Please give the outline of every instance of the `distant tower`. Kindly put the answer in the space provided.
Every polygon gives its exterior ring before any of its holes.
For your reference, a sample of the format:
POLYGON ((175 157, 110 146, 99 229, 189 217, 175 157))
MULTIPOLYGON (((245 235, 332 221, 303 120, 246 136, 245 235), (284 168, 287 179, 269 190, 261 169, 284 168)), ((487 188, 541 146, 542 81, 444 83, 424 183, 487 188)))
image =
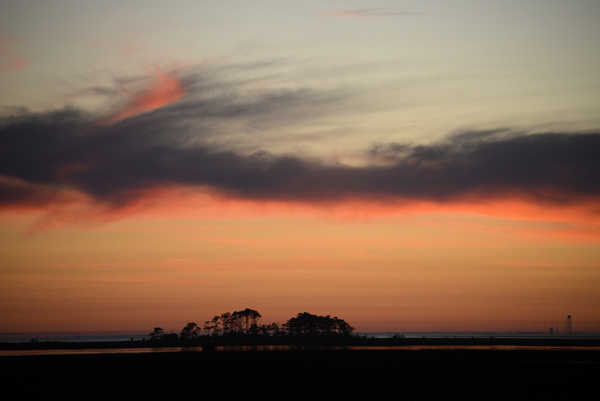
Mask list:
POLYGON ((568 335, 571 335, 572 333, 572 328, 571 315, 568 315, 567 318, 567 325, 566 330, 568 335))

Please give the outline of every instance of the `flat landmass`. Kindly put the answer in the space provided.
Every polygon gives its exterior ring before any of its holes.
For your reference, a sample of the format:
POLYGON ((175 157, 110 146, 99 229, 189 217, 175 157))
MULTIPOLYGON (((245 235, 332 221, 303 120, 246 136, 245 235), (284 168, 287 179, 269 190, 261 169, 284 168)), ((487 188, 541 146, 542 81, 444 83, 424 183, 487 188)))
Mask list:
POLYGON ((325 346, 468 346, 516 346, 539 347, 600 347, 600 337, 518 337, 514 336, 508 337, 499 336, 457 337, 389 338, 375 338, 354 336, 328 337, 258 337, 247 336, 213 337, 203 336, 196 339, 184 341, 179 340, 169 341, 160 340, 132 341, 46 341, 4 342, 0 343, 0 350, 38 350, 61 349, 93 349, 138 348, 189 347, 215 346, 264 345, 284 346, 288 345, 325 346))
MULTIPOLYGON (((443 349, 345 350, 182 352, 166 352, 123 354, 8 356, 0 357, 2 372, 1 399, 89 400, 124 399, 189 399, 246 400, 251 399, 322 400, 477 399, 487 400, 504 399, 598 399, 597 380, 600 374, 600 351, 593 348, 565 349, 443 349)), ((465 339, 434 339, 459 341, 465 339)))

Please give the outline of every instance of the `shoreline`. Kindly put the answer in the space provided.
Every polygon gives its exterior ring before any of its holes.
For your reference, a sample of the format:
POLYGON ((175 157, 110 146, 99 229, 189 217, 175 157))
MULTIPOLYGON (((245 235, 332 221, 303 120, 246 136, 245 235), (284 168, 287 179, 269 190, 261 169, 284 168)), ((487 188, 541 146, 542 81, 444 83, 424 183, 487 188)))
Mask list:
POLYGON ((579 338, 575 337, 549 338, 482 337, 426 338, 367 338, 350 336, 352 337, 311 338, 299 337, 202 337, 186 341, 141 340, 131 341, 39 341, 0 343, 0 350, 44 350, 67 349, 104 349, 139 348, 202 347, 207 348, 234 346, 322 346, 326 347, 345 346, 375 347, 388 346, 392 347, 411 346, 514 346, 537 347, 600 347, 600 337, 579 338))

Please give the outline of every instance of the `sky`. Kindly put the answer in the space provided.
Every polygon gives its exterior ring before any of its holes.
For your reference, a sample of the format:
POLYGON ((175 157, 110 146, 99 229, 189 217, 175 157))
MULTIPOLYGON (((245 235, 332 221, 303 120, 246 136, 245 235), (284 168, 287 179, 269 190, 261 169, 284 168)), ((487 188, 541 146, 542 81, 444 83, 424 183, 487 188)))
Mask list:
POLYGON ((338 316, 361 332, 472 331, 562 331, 568 314, 576 332, 600 332, 600 24, 600 3, 594 0, 456 1, 144 1, 4 1, 0 5, 0 332, 151 330, 158 326, 177 332, 190 320, 201 324, 219 313, 250 308, 260 311, 264 323, 283 322, 301 312, 338 316))

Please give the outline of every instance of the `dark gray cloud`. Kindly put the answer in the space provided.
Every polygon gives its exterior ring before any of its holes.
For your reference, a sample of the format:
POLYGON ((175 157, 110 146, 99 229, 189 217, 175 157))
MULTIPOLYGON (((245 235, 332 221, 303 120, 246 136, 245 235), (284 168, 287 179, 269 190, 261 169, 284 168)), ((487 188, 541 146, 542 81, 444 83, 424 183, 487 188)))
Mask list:
MULTIPOLYGON (((360 166, 340 165, 297 155, 262 152, 244 153, 201 141, 192 141, 179 138, 178 127, 182 118, 194 114, 194 103, 182 103, 106 126, 100 126, 83 113, 72 109, 39 114, 29 113, 3 118, 0 127, 0 205, 40 205, 61 202, 61 192, 81 193, 112 207, 126 206, 154 189, 176 185, 207 189, 235 198, 313 202, 335 202, 350 198, 380 200, 392 197, 447 202, 471 196, 483 199, 511 195, 525 196, 535 201, 559 204, 600 199, 600 133, 565 133, 519 134, 505 130, 464 132, 429 145, 397 144, 380 144, 365 152, 371 159, 371 164, 360 166)), ((260 113, 276 106, 272 97, 264 96, 264 103, 240 105, 232 110, 208 111, 200 104, 197 115, 260 113)), ((291 104, 306 101, 306 93, 285 94, 291 104)))

